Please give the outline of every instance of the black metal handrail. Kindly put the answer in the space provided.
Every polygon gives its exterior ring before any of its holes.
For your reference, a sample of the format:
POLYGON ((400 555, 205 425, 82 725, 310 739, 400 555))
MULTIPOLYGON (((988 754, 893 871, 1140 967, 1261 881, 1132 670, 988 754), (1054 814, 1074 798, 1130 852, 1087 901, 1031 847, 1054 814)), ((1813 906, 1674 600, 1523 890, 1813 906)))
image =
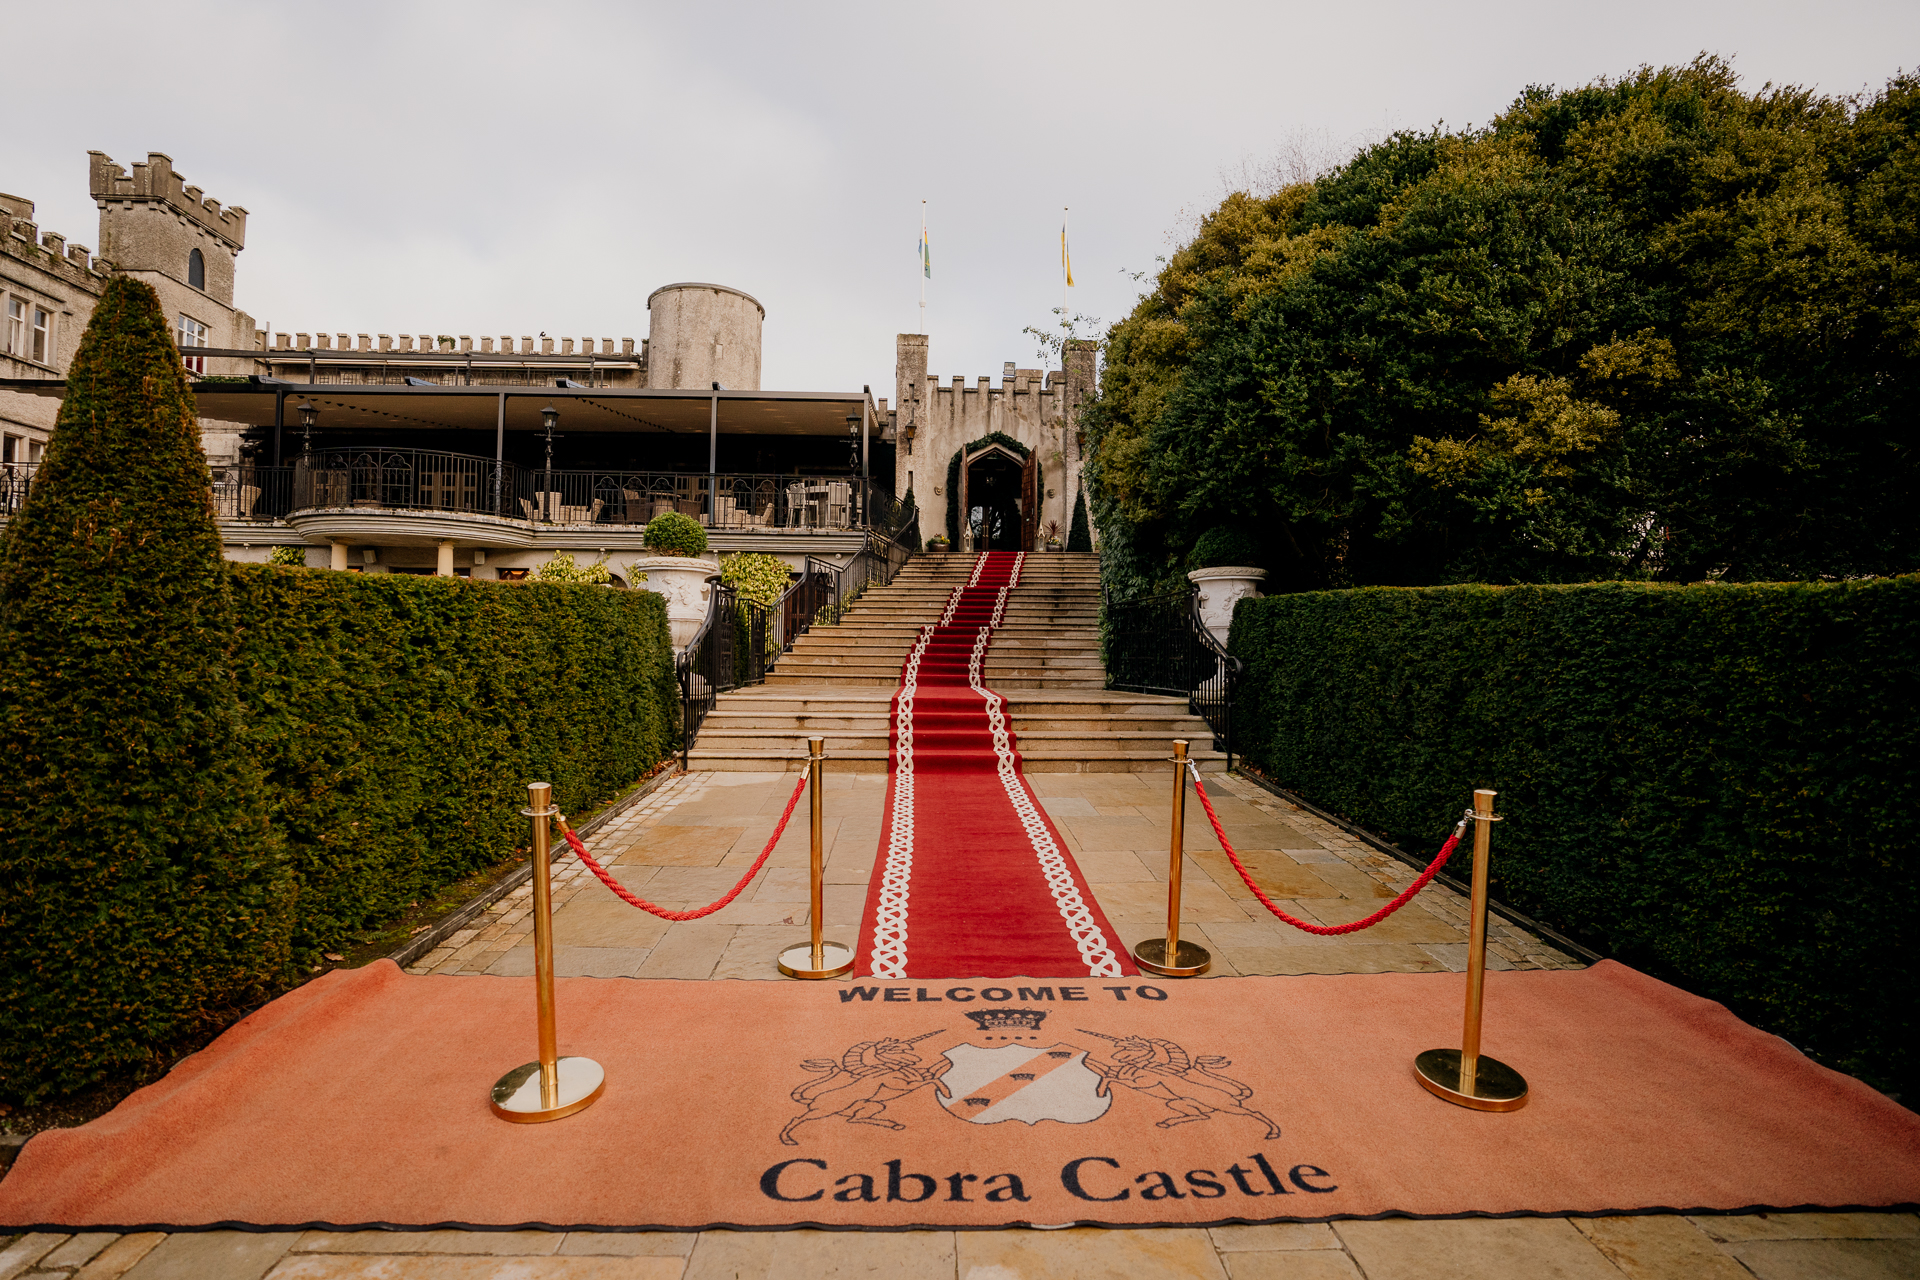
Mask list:
POLYGON ((368 447, 306 452, 295 458, 292 470, 291 509, 328 508, 362 508, 440 511, 515 516, 519 469, 513 463, 443 451, 368 447))
POLYGON ((689 767, 691 743, 722 692, 764 682, 769 660, 767 639, 771 613, 767 607, 741 597, 734 588, 723 585, 717 576, 709 578, 709 609, 699 629, 676 660, 682 706, 682 769, 689 767))
POLYGON ((1102 621, 1104 658, 1108 689, 1185 697, 1191 712, 1204 718, 1213 734, 1213 748, 1225 752, 1231 768, 1233 745, 1231 728, 1234 691, 1244 665, 1218 643, 1200 617, 1198 591, 1164 592, 1119 602, 1103 595, 1102 621))

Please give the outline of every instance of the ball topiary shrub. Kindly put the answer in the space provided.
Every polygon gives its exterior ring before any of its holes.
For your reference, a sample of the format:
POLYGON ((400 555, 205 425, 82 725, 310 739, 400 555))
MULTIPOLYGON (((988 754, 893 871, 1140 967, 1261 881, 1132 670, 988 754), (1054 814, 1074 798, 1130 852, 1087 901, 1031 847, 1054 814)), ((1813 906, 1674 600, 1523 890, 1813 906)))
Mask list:
POLYGON ((10 520, 0 552, 0 755, 0 962, 0 1097, 28 1100, 73 1091, 115 1070, 141 1066, 169 1041, 256 999, 288 976, 292 885, 283 843, 270 826, 266 782, 245 741, 235 648, 240 622, 222 553, 194 403, 158 297, 146 283, 119 275, 109 280, 73 360, 56 426, 27 504, 10 520))
POLYGON ((270 564, 292 567, 306 567, 306 548, 297 546, 276 546, 271 550, 268 560, 270 564))
POLYGON ((1255 539, 1240 529, 1224 526, 1217 526, 1200 535, 1188 557, 1187 564, 1188 569, 1210 568, 1224 566, 1258 566, 1260 558, 1260 549, 1255 539))
POLYGON ((644 545, 654 553, 696 556, 705 553, 708 543, 706 531, 698 521, 678 512, 665 512, 652 519, 646 527, 643 537, 644 545))

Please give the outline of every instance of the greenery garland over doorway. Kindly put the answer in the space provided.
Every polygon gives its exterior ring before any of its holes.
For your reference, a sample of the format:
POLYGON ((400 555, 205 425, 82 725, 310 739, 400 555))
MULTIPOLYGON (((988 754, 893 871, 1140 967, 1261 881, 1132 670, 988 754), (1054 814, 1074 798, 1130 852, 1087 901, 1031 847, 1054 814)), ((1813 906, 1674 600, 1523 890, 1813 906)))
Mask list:
POLYGON ((1031 451, 1029 447, 1002 432, 994 431, 965 445, 950 457, 946 478, 947 510, 946 530, 950 545, 956 548, 960 547, 959 530, 960 521, 959 504, 960 470, 965 455, 990 444, 999 444, 1015 452, 1023 461, 1029 458, 1031 451))

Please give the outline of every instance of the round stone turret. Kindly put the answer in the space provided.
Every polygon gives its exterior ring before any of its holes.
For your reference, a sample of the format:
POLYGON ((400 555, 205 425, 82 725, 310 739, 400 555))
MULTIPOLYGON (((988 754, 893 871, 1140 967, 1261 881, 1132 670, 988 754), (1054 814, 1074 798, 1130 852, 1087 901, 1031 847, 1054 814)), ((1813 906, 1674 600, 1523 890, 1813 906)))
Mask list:
POLYGON ((716 380, 727 390, 760 390, 763 307, 747 293, 724 285, 690 282, 665 285, 649 296, 648 387, 663 389, 706 389, 716 380))

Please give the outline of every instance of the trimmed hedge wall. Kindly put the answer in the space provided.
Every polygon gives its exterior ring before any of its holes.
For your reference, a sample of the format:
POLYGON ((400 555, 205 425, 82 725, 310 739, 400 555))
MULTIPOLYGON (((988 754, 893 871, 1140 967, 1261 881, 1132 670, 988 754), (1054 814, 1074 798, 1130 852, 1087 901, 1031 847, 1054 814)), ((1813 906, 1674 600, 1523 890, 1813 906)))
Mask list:
POLYGON ((1248 665, 1234 715, 1238 750, 1278 783, 1413 850, 1434 850, 1477 786, 1500 790, 1493 868, 1496 895, 1622 959, 1719 1001, 1836 1066, 1911 1097, 1916 1090, 1920 845, 1920 576, 1841 584, 1396 588, 1283 595, 1239 603, 1230 648, 1248 665))
POLYGON ((235 565, 235 611, 242 623, 239 659, 247 735, 267 773, 274 827, 284 833, 296 883, 292 940, 296 962, 501 856, 523 842, 526 781, 551 780, 557 804, 570 813, 603 800, 640 777, 677 747, 678 700, 664 600, 656 593, 564 584, 504 583, 235 565))

